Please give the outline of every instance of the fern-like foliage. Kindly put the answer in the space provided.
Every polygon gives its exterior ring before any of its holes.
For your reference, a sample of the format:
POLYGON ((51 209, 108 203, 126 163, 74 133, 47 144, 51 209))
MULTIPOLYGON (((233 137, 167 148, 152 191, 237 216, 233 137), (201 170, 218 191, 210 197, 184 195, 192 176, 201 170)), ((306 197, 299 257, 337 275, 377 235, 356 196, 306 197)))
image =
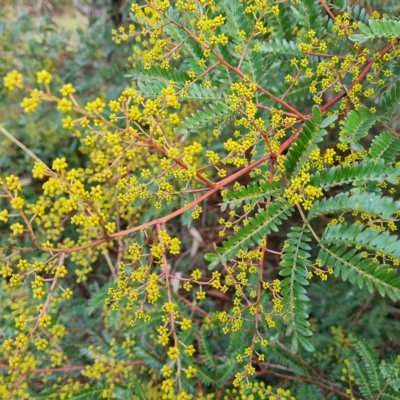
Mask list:
POLYGON ((254 204, 259 201, 268 200, 281 194, 283 189, 280 183, 274 182, 270 183, 262 179, 259 183, 255 183, 251 185, 241 187, 233 191, 228 190, 224 192, 223 201, 220 206, 222 211, 225 211, 227 207, 232 209, 236 207, 240 207, 243 203, 248 204, 254 204))
POLYGON ((232 114, 228 107, 225 103, 221 102, 216 102, 216 104, 211 104, 189 117, 188 117, 180 123, 185 127, 174 129, 178 134, 183 135, 182 142, 189 136, 190 132, 195 131, 217 120, 227 118, 232 114))
POLYGON ((299 358, 287 349, 283 347, 279 343, 275 342, 270 344, 267 351, 260 346, 260 351, 265 352, 271 362, 284 366, 298 373, 304 374, 308 372, 306 367, 299 359, 299 358))
POLYGON ((339 139, 343 142, 351 144, 352 148, 357 151, 363 150, 363 147, 357 142, 368 134, 368 130, 372 127, 379 118, 378 116, 374 114, 369 110, 364 107, 359 106, 356 110, 352 110, 347 116, 342 127, 342 129, 345 134, 339 139))
POLYGON ((384 96, 382 101, 382 105, 385 115, 387 119, 391 118, 396 108, 400 101, 400 81, 399 81, 394 85, 392 86, 391 90, 387 92, 384 96))
POLYGON ((311 264, 309 260, 311 247, 306 243, 312 240, 306 235, 310 232, 303 224, 303 227, 292 227, 292 231, 288 235, 289 238, 285 241, 283 248, 282 260, 280 264, 282 268, 280 275, 284 277, 280 284, 282 289, 281 293, 283 297, 282 301, 283 311, 286 316, 285 322, 287 327, 286 334, 291 337, 291 346, 294 353, 298 351, 299 344, 305 349, 312 352, 314 348, 306 338, 313 334, 309 329, 308 315, 306 311, 308 302, 310 301, 303 286, 309 286, 307 266, 311 264))
POLYGON ((398 356, 388 360, 384 360, 380 362, 370 346, 362 337, 353 337, 353 355, 350 359, 350 367, 351 371, 356 377, 359 389, 366 400, 374 400, 378 398, 388 400, 397 400, 400 396, 400 386, 399 361, 398 356))
MULTIPOLYGON (((199 44, 193 39, 188 37, 186 33, 181 29, 177 26, 173 24, 167 24, 165 28, 167 32, 176 43, 183 43, 184 52, 189 56, 184 58, 184 62, 194 73, 199 74, 202 72, 202 68, 199 64, 198 61, 202 59, 203 55, 203 50, 199 44)), ((180 21, 180 16, 176 9, 170 7, 167 11, 167 16, 173 20, 180 21)))
POLYGON ((368 377, 368 381, 369 385, 373 392, 377 392, 381 391, 382 387, 381 377, 379 376, 378 361, 377 357, 373 354, 372 350, 368 345, 365 340, 361 338, 357 338, 354 342, 354 347, 356 351, 361 358, 368 377))
POLYGON ((400 152, 400 139, 398 139, 389 132, 383 132, 374 139, 369 150, 369 156, 376 162, 382 159, 389 163, 391 163, 395 161, 400 152))
MULTIPOLYGON (((226 97, 226 93, 221 90, 216 90, 196 84, 193 84, 187 88, 185 95, 182 99, 186 100, 210 102, 223 101, 226 97)), ((143 94, 148 97, 156 97, 160 96, 161 91, 169 85, 165 82, 145 82, 139 81, 138 86, 143 94)))
POLYGON ((147 396, 144 388, 138 379, 133 379, 133 381, 132 388, 134 393, 138 398, 140 400, 147 400, 147 396))
POLYGON ((385 197, 375 193, 363 193, 350 195, 347 191, 336 196, 316 201, 311 208, 308 215, 309 220, 321 215, 342 212, 348 212, 367 213, 368 215, 377 216, 384 220, 390 220, 393 215, 400 209, 400 201, 395 201, 390 197, 385 197))
POLYGON ((261 51, 269 54, 271 53, 284 56, 296 56, 298 57, 302 55, 302 52, 299 50, 298 45, 295 41, 288 41, 285 39, 274 39, 267 42, 263 42, 261 45, 261 51))
POLYGON ((368 26, 361 21, 358 23, 358 27, 361 33, 359 34, 351 35, 350 39, 357 42, 364 42, 370 39, 376 38, 387 37, 400 37, 400 21, 397 19, 392 19, 385 18, 381 19, 368 19, 368 26))
MULTIPOLYGON (((396 178, 400 176, 400 168, 394 167, 390 164, 386 163, 383 158, 375 163, 374 161, 365 161, 344 166, 338 165, 331 168, 320 171, 316 171, 310 180, 310 184, 317 187, 323 187, 327 189, 338 185, 342 185, 351 183, 356 184, 360 182, 365 183, 374 181, 381 182, 385 180, 390 183, 397 184, 397 180, 396 178)), ((374 153, 376 155, 375 150, 374 153)))
POLYGON ((285 82, 277 83, 276 86, 272 88, 271 92, 278 97, 282 97, 286 93, 285 100, 292 102, 299 101, 303 101, 312 97, 309 88, 310 82, 309 84, 309 79, 305 78, 299 78, 295 87, 292 88, 288 91, 290 84, 285 82))
POLYGON ((244 331, 231 331, 223 337, 223 345, 221 342, 217 343, 209 338, 209 332, 203 327, 198 331, 199 344, 199 348, 201 352, 201 365, 193 363, 192 357, 184 356, 189 365, 193 365, 199 373, 197 375, 201 382, 207 386, 215 386, 222 387, 234 374, 237 368, 237 363, 236 356, 244 351, 244 348, 248 345, 244 331), (219 351, 225 350, 225 356, 217 358, 215 354, 216 349, 219 351))
POLYGON ((172 69, 164 69, 158 66, 154 66, 146 70, 144 67, 128 68, 128 73, 125 77, 131 78, 136 81, 149 82, 164 82, 167 84, 171 81, 182 85, 182 88, 189 79, 188 75, 184 72, 172 69))
POLYGON ((240 1, 236 0, 222 0, 221 4, 224 8, 227 21, 227 25, 233 38, 239 42, 237 43, 243 43, 243 39, 239 36, 239 32, 242 31, 246 32, 246 35, 250 34, 252 29, 252 25, 248 24, 245 15, 244 6, 240 1))
POLYGON ((345 223, 337 224, 325 229, 321 241, 322 244, 326 244, 330 246, 335 245, 361 246, 367 250, 381 254, 382 256, 394 258, 400 258, 400 241, 397 235, 393 235, 386 231, 384 232, 371 228, 364 229, 363 224, 355 224, 349 225, 345 223))
POLYGON ((316 143, 321 142, 323 137, 327 132, 323 129, 318 129, 316 125, 309 120, 305 121, 303 129, 298 138, 291 147, 285 161, 285 167, 286 177, 289 179, 298 175, 303 165, 308 161, 311 151, 317 148, 316 143))
POLYGON ((209 269, 213 269, 218 265, 220 260, 223 262, 234 259, 237 255, 240 249, 247 251, 249 247, 260 242, 272 231, 278 232, 277 225, 281 225, 283 220, 286 220, 292 213, 292 206, 287 202, 283 200, 279 200, 264 209, 258 211, 255 216, 248 219, 248 224, 242 227, 232 236, 228 240, 224 242, 222 247, 215 248, 218 255, 214 253, 208 253, 206 256, 207 261, 210 261, 209 269))
POLYGON ((163 361, 159 359, 152 353, 144 347, 139 346, 135 346, 133 349, 137 357, 140 357, 148 367, 158 370, 160 370, 161 369, 163 365, 163 361))
POLYGON ((221 100, 225 99, 227 95, 224 91, 220 90, 213 89, 196 84, 191 84, 186 90, 185 99, 194 100, 212 101, 221 100))
POLYGON ((363 253, 359 252, 354 248, 350 248, 346 245, 338 244, 334 244, 331 246, 327 243, 319 243, 320 250, 318 257, 321 267, 332 268, 336 277, 340 276, 343 281, 349 280, 351 284, 356 282, 361 289, 365 285, 371 293, 376 289, 384 298, 385 294, 395 301, 400 299, 400 279, 397 275, 396 270, 380 264, 372 258, 364 258, 363 253))
POLYGON ((217 362, 211 349, 206 337, 205 336, 204 330, 202 328, 199 333, 201 356, 205 366, 211 370, 211 371, 215 371, 217 367, 217 362))
POLYGON ((293 36, 292 19, 291 21, 292 14, 287 2, 278 4, 279 10, 279 14, 271 13, 266 13, 266 25, 271 27, 273 31, 273 39, 285 39, 289 38, 293 36))
POLYGON ((321 10, 318 3, 312 0, 300 0, 297 4, 297 8, 292 7, 292 11, 296 13, 299 21, 299 25, 306 31, 308 32, 311 30, 319 31, 322 21, 321 10))
POLYGON ((361 6, 358 4, 354 5, 356 6, 351 7, 348 5, 346 0, 329 0, 328 2, 331 7, 341 12, 348 12, 350 16, 356 20, 356 21, 360 21, 366 23, 368 23, 369 19, 369 14, 366 8, 361 6))
POLYGON ((311 399, 316 400, 322 400, 323 398, 321 392, 318 388, 317 386, 310 384, 302 383, 298 385, 297 384, 296 396, 296 400, 307 400, 311 399))

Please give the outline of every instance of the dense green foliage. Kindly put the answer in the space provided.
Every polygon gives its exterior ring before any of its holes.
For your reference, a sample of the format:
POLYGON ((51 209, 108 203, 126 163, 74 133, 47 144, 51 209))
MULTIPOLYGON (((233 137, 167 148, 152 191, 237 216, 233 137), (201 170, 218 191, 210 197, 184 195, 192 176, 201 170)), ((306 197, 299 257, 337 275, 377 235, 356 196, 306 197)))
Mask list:
POLYGON ((281 399, 400 399, 399 309, 400 291, 400 239, 396 233, 400 218, 400 143, 398 107, 400 100, 400 24, 396 17, 400 7, 387 1, 291 0, 279 2, 252 0, 148 0, 131 3, 122 15, 121 28, 92 17, 88 27, 71 33, 60 29, 48 18, 34 21, 28 14, 11 21, 0 13, 0 75, 5 83, 0 89, 0 339, 0 399, 281 399))

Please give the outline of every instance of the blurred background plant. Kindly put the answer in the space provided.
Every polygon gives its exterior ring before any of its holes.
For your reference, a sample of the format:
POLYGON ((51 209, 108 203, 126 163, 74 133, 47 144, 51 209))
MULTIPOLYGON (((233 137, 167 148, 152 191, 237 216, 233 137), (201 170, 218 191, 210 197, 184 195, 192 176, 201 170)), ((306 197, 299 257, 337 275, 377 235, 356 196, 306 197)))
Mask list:
MULTIPOLYGON (((5 0, 0 8, 0 73, 3 77, 10 70, 17 69, 33 83, 36 79, 36 72, 44 69, 60 77, 58 84, 73 82, 85 102, 95 93, 105 98, 115 97, 126 84, 125 73, 127 60, 131 52, 129 44, 117 46, 112 42, 110 32, 115 25, 115 17, 120 24, 122 13, 112 12, 115 2, 103 0, 95 2, 44 1, 17 1, 13 4, 5 0)), ((46 163, 57 157, 67 156, 72 165, 79 165, 78 140, 64 134, 60 117, 61 113, 52 107, 48 107, 35 114, 26 114, 18 105, 23 99, 22 93, 14 92, 10 96, 6 96, 6 89, 3 85, 0 89, 1 102, 0 107, 0 117, 5 127, 15 133, 16 138, 21 140, 46 163)), ((32 159, 9 141, 1 139, 0 144, 0 168, 19 174, 31 169, 32 159)))

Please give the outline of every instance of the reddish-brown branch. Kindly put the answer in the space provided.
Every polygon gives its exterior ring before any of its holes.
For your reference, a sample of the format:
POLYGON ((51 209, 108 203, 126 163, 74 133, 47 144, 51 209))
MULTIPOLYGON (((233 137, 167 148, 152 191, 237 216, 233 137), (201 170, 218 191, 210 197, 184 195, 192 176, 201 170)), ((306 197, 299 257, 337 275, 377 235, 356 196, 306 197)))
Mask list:
POLYGON ((335 20, 335 16, 329 8, 325 1, 326 0, 320 0, 320 2, 323 7, 332 20, 335 20))
POLYGON ((185 206, 163 217, 129 229, 120 231, 110 235, 108 239, 99 239, 85 245, 75 247, 68 249, 50 248, 45 250, 52 252, 59 252, 70 253, 86 249, 97 246, 109 240, 115 239, 122 236, 139 231, 158 224, 163 224, 187 211, 221 189, 228 184, 237 180, 237 179, 272 157, 268 154, 260 159, 215 184, 215 187, 185 206))
MULTIPOLYGON (((212 47, 203 42, 191 31, 185 26, 168 17, 166 14, 163 14, 164 18, 166 18, 169 22, 185 31, 187 34, 201 46, 212 53, 216 57, 220 63, 242 78, 245 78, 245 74, 239 69, 227 62, 224 58, 214 51, 212 47)), ((298 119, 303 120, 306 118, 297 110, 284 101, 280 100, 280 99, 246 76, 246 80, 250 83, 256 85, 257 90, 263 93, 270 98, 281 105, 288 110, 296 115, 298 119)), ((155 9, 153 5, 147 1, 146 2, 147 5, 152 8, 155 9)))
MULTIPOLYGON (((364 69, 359 75, 357 80, 352 83, 347 89, 338 95, 327 103, 321 107, 321 111, 324 112, 328 110, 340 100, 357 84, 366 76, 371 69, 373 64, 376 61, 373 59, 368 62, 368 63, 364 69)), ((379 53, 381 56, 385 54, 391 50, 393 46, 392 44, 391 44, 387 46, 379 53)))

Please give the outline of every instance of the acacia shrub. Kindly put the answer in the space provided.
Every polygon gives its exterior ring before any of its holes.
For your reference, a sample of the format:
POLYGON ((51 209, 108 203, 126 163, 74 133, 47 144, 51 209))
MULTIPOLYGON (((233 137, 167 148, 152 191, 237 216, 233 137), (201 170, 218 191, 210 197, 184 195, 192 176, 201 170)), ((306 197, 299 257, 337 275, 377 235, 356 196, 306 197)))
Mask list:
POLYGON ((4 76, 4 88, 25 93, 21 106, 27 115, 51 104, 62 114, 63 134, 79 138, 80 165, 73 166, 66 155, 47 163, 2 126, 0 132, 33 158, 32 176, 40 193, 34 201, 25 195, 19 176, 7 172, 1 179, 3 204, 0 219, 5 224, 0 272, 3 278, 1 289, 3 337, 0 393, 3 398, 200 398, 318 399, 323 398, 397 398, 399 385, 396 329, 399 323, 392 306, 400 297, 398 223, 400 204, 398 197, 400 143, 395 113, 400 96, 398 78, 400 22, 389 15, 338 0, 317 2, 308 0, 278 2, 215 0, 184 1, 152 0, 130 5, 131 24, 111 31, 116 46, 130 41, 133 46, 126 77, 128 85, 112 98, 97 93, 86 102, 72 83, 59 84, 47 69, 37 71, 34 83, 15 68, 4 76), (372 347, 378 338, 387 341, 378 359, 372 347), (332 308, 345 297, 347 302, 333 312, 332 308), (380 329, 375 326, 379 314, 380 329))

